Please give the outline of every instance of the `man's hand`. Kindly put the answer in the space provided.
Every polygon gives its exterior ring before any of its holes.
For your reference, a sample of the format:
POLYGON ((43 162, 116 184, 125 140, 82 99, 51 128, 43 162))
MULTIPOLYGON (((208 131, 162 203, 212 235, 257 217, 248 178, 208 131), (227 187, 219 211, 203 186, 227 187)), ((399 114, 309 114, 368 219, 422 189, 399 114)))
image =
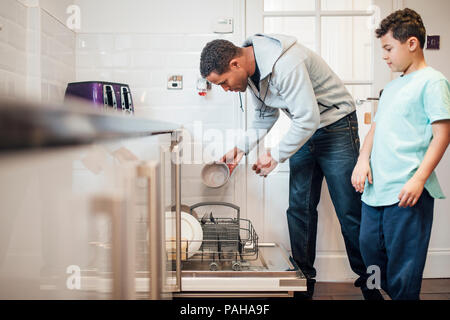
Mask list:
POLYGON ((244 151, 236 147, 226 153, 220 160, 222 162, 226 163, 230 170, 230 175, 239 163, 243 157, 244 155, 244 151))
POLYGON ((398 196, 398 198, 400 201, 398 206, 404 208, 409 207, 407 206, 412 207, 416 204, 420 197, 423 191, 425 183, 425 181, 412 177, 404 186, 398 196))
POLYGON ((270 153, 270 151, 267 151, 259 157, 257 161, 252 167, 256 174, 259 174, 260 176, 267 177, 267 176, 278 164, 278 162, 273 159, 270 153))
POLYGON ((353 186, 357 192, 363 193, 366 179, 366 177, 371 185, 373 183, 371 170, 369 161, 365 160, 358 160, 358 161, 354 169, 351 177, 351 181, 353 186))

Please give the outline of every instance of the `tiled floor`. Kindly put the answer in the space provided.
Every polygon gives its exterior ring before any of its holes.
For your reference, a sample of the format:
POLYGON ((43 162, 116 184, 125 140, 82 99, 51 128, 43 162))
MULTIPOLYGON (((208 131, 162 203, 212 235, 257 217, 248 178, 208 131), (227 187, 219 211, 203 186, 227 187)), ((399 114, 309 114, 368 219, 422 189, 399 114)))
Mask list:
MULTIPOLYGON (((363 300, 363 297, 359 288, 354 287, 352 283, 317 282, 315 288, 313 300, 363 300)), ((422 283, 421 298, 423 300, 450 300, 450 279, 424 279, 422 283)), ((382 294, 386 300, 391 300, 383 291, 382 294)))

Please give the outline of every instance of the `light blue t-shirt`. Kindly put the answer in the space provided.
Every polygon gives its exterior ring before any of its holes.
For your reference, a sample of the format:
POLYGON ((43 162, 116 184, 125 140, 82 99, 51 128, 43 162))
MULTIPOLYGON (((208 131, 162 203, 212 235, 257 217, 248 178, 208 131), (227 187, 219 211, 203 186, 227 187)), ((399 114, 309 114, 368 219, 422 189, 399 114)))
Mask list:
MULTIPOLYGON (((427 67, 401 77, 390 82, 383 91, 375 118, 376 126, 370 162, 372 170, 373 184, 369 184, 367 178, 361 201, 371 206, 388 206, 399 202, 398 195, 406 183, 416 172, 424 158, 425 154, 432 139, 432 123, 438 120, 450 119, 450 84, 443 74, 430 67, 427 67)), ((433 198, 445 198, 434 171, 424 186, 433 198)))

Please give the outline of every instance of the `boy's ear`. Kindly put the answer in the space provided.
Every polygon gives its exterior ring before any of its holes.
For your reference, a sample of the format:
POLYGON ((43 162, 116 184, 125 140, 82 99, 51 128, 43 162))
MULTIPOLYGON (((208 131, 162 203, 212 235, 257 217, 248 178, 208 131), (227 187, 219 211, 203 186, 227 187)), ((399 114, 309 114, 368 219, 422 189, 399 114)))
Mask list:
POLYGON ((420 47, 420 43, 417 37, 411 37, 407 40, 409 51, 412 52, 416 50, 416 49, 420 47))

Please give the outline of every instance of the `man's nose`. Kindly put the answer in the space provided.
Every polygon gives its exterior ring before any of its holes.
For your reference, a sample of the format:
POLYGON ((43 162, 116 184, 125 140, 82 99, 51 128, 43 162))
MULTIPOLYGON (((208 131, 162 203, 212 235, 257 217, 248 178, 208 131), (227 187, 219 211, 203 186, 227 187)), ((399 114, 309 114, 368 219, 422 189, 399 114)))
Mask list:
POLYGON ((227 90, 228 92, 230 88, 228 87, 230 86, 222 85, 223 90, 227 92, 227 90))

